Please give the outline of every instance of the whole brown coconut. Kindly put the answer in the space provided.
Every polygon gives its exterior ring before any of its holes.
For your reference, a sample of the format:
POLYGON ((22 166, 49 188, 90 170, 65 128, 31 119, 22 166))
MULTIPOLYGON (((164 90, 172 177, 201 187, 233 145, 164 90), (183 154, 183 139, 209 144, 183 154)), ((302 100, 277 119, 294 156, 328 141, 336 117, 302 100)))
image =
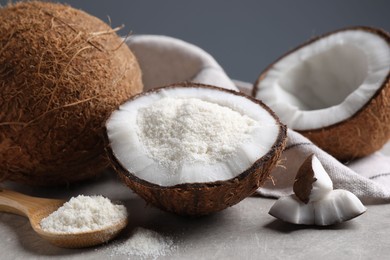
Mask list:
POLYGON ((103 123, 113 109, 133 95, 142 91, 141 74, 138 64, 134 56, 113 29, 99 19, 84 12, 65 5, 39 2, 26 2, 8 5, 0 10, 0 179, 40 185, 62 184, 81 180, 98 174, 107 165, 102 137, 103 123))

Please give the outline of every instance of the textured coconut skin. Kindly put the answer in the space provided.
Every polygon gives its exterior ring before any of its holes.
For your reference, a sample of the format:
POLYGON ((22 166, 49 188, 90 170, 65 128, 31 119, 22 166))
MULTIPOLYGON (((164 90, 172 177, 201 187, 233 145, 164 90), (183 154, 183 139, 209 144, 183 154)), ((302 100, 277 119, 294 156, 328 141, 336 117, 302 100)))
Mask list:
MULTIPOLYGON (((358 111, 347 120, 322 128, 316 129, 296 130, 306 137, 319 147, 327 152, 342 162, 346 162, 363 157, 381 149, 390 139, 390 104, 389 100, 390 94, 390 71, 381 86, 372 98, 358 111)), ((390 34, 380 29, 368 27, 351 27, 332 32, 313 39, 305 43, 290 51, 278 59, 261 73, 252 90, 252 95, 256 96, 259 84, 266 76, 268 72, 272 69, 273 65, 291 53, 329 35, 339 32, 349 30, 360 30, 373 33, 383 38, 390 46, 390 34)))
POLYGON ((381 149, 388 141, 390 137, 390 104, 388 98, 390 95, 390 77, 387 75, 386 82, 376 95, 359 111, 352 117, 344 122, 321 129, 304 131, 299 131, 305 136, 318 146, 341 161, 345 162, 371 154, 381 149))
MULTIPOLYGON (((181 215, 196 216, 206 215, 215 212, 220 211, 237 203, 254 193, 269 177, 271 171, 278 163, 282 152, 286 144, 287 130, 286 126, 282 124, 274 113, 261 102, 248 96, 247 98, 263 107, 266 110, 274 117, 279 125, 279 133, 277 139, 269 152, 258 160, 248 169, 236 177, 230 180, 205 183, 188 183, 165 187, 148 182, 137 177, 123 167, 114 155, 107 134, 105 137, 107 145, 106 148, 112 166, 118 174, 123 182, 147 202, 163 210, 181 215)), ((136 96, 131 99, 135 99, 140 96, 164 89, 180 86, 203 88, 212 88, 242 96, 246 95, 237 92, 201 84, 189 83, 181 83, 148 91, 136 96)))
POLYGON ((97 18, 86 13, 61 4, 34 2, 24 2, 0 8, 0 179, 39 185, 63 184, 81 180, 94 176, 109 164, 104 152, 103 123, 111 112, 121 103, 133 95, 142 91, 141 72, 135 57, 112 28, 97 18))
POLYGON ((314 154, 311 154, 311 155, 307 157, 298 170, 297 174, 294 181, 293 188, 294 194, 303 202, 307 204, 309 202, 312 189, 312 185, 317 180, 314 176, 314 173, 312 165, 313 158, 314 154))

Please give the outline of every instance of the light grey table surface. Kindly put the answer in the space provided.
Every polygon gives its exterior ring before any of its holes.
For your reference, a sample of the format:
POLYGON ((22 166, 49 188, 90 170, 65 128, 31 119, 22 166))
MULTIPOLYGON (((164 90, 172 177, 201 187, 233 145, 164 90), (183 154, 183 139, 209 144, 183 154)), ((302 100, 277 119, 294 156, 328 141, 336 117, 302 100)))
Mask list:
MULTIPOLYGON (((48 189, 36 188, 9 183, 1 184, 1 186, 35 196, 66 199, 80 194, 89 195, 103 195, 114 201, 119 200, 127 207, 129 214, 129 225, 119 237, 107 244, 97 247, 85 249, 65 249, 54 247, 35 234, 26 218, 6 213, 0 213, 0 260, 17 259, 95 259, 143 259, 139 257, 113 254, 115 246, 129 238, 134 227, 143 227, 173 238, 176 249, 170 255, 159 257, 158 259, 282 259, 316 259, 389 259, 390 253, 390 204, 376 205, 367 205, 367 212, 356 219, 330 227, 300 226, 285 223, 270 216, 267 212, 276 200, 258 197, 249 197, 238 204, 223 211, 209 216, 198 218, 186 218, 167 213, 148 205, 121 182, 113 171, 108 170, 103 174, 95 179, 72 185, 67 188, 56 188, 48 189)), ((249 92, 250 84, 244 82, 234 81, 242 92, 249 92)), ((381 151, 390 156, 390 141, 381 151)))
MULTIPOLYGON (((189 218, 177 216, 149 206, 120 182, 115 173, 109 171, 94 180, 85 182, 62 189, 43 189, 27 187, 8 183, 1 185, 27 194, 46 197, 67 199, 80 194, 92 195, 99 194, 106 196, 113 200, 120 200, 125 204, 129 212, 129 225, 123 233, 115 240, 102 246, 85 249, 62 249, 51 245, 35 234, 26 218, 6 213, 0 213, 0 259, 39 259, 43 258, 70 259, 129 259, 127 255, 113 255, 113 249, 115 245, 127 239, 134 228, 139 226, 153 230, 173 238, 177 249, 169 255, 158 259, 386 259, 390 254, 390 204, 380 205, 369 205, 366 213, 355 219, 338 225, 329 227, 297 226, 281 222, 267 214, 275 200, 257 197, 250 197, 238 204, 221 212, 199 218, 189 218)), ((140 259, 135 256, 130 259, 140 259)))

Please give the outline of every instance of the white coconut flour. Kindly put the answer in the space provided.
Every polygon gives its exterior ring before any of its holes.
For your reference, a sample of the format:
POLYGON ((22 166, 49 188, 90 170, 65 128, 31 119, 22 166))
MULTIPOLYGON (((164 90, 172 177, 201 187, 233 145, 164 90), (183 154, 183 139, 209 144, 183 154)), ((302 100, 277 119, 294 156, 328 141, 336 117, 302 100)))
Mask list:
POLYGON ((250 134, 253 129, 258 123, 249 117, 231 109, 231 108, 202 100, 197 98, 171 98, 167 97, 158 101, 147 107, 139 109, 137 118, 138 132, 140 139, 153 159, 172 169, 176 169, 185 162, 187 163, 196 162, 213 163, 225 160, 234 153, 237 147, 251 138, 250 134))
POLYGON ((127 218, 127 209, 122 205, 115 205, 108 199, 101 196, 88 196, 81 195, 72 198, 56 211, 51 214, 42 220, 40 224, 43 230, 54 233, 77 233, 98 230, 113 225, 118 222, 127 218))
POLYGON ((137 227, 133 232, 130 238, 123 242, 115 246, 112 251, 111 256, 118 255, 125 255, 129 257, 134 256, 138 256, 142 258, 154 259, 160 256, 168 255, 173 252, 176 248, 174 245, 173 238, 165 236, 157 232, 145 228, 137 227))

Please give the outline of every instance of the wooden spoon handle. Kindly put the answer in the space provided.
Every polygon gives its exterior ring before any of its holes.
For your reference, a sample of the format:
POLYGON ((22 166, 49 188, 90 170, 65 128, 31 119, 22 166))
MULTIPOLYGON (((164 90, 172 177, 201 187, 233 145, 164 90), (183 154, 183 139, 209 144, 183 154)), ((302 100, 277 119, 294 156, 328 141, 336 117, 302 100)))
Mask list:
POLYGON ((0 188, 0 212, 7 212, 20 215, 28 217, 35 211, 49 203, 53 203, 55 200, 40 198, 33 197, 9 190, 0 188))

